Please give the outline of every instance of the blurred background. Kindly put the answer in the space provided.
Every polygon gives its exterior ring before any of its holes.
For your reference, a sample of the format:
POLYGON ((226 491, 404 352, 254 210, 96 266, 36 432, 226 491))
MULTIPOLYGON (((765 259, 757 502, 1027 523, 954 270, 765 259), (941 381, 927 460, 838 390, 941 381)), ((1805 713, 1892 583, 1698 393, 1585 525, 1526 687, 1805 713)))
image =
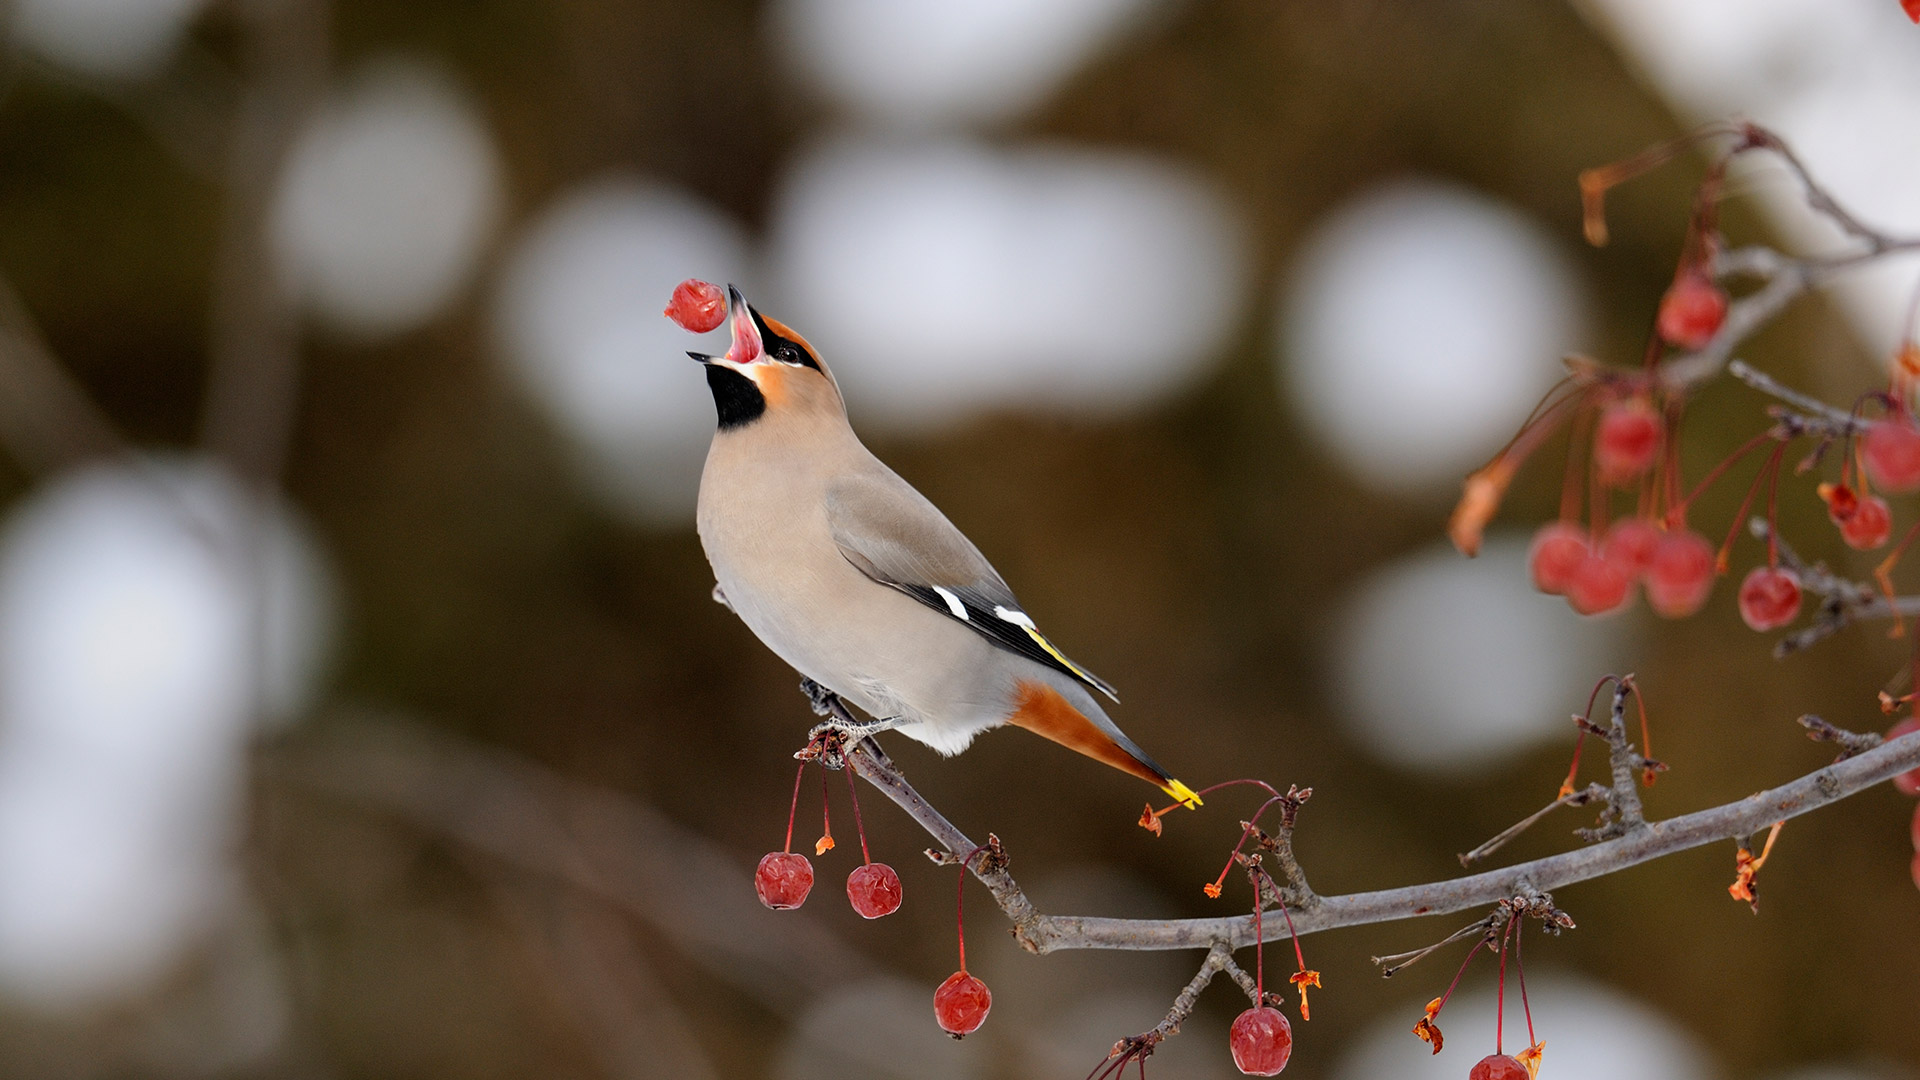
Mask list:
MULTIPOLYGON (((837 781, 840 840, 803 911, 772 914, 752 900, 749 870, 779 839, 808 712, 793 675, 718 605, 690 520, 713 407, 661 305, 682 277, 731 281, 822 349, 868 442, 973 536, 1062 645, 1125 692, 1117 721, 1192 784, 1248 775, 1315 788, 1296 843, 1322 893, 1446 877, 1462 852, 1552 797, 1571 747, 1568 717, 1603 672, 1637 670, 1669 773, 1647 796, 1659 816, 1735 799, 1827 761, 1791 724, 1803 712, 1877 729, 1874 694, 1906 654, 1870 626, 1781 664, 1738 622, 1726 584, 1696 619, 1579 618, 1526 584, 1525 538, 1558 507, 1561 443, 1528 466, 1481 559, 1461 560, 1440 538, 1459 479, 1501 444, 1572 351, 1633 363, 1676 259, 1699 159, 1684 159, 1612 198, 1612 247, 1580 243, 1577 173, 1730 113, 1776 125, 1857 212, 1892 230, 1920 231, 1920 35, 1891 0, 1321 0, 767 0, 10 0, 0 14, 0 1076, 17 1077, 1005 1079, 1084 1076, 1116 1039, 1156 1023, 1198 958, 1184 955, 1023 955, 976 891, 970 964, 997 996, 985 1030, 952 1044, 932 1024, 930 992, 954 966, 952 876, 918 856, 927 838, 869 790, 869 842, 905 879, 905 908, 866 924, 839 897, 856 850, 837 781)), ((1560 891, 1580 929, 1526 947, 1550 1078, 1892 1080, 1920 1069, 1920 898, 1908 873, 1910 803, 1884 788, 1789 825, 1765 874, 1759 916, 1728 898, 1730 844, 1560 891)), ((1240 908, 1201 896, 1252 803, 1225 794, 1155 839, 1134 826, 1143 786, 1016 731, 950 761, 884 736, 904 771, 962 829, 1002 836, 1035 902, 1057 913, 1182 917, 1240 908)), ((1407 1030, 1452 975, 1457 949, 1383 982, 1366 958, 1430 943, 1466 917, 1315 935, 1306 950, 1327 981, 1289 1067, 1299 1078, 1460 1077, 1493 1045, 1491 970, 1468 973, 1436 1059, 1407 1030)), ((1879 380, 1918 267, 1909 263, 1802 302, 1741 354, 1789 382, 1843 402, 1879 380)), ((1739 173, 1724 218, 1735 239, 1831 247, 1783 170, 1739 173)), ((1723 381, 1694 402, 1683 457, 1693 477, 1765 424, 1758 395, 1723 381)), ((1149 1074, 1226 1077, 1225 1025, 1245 1002, 1221 986, 1149 1074)), ((1862 575, 1805 482, 1783 485, 1783 524, 1807 551, 1862 575)), ((1725 529, 1751 465, 1700 503, 1698 528, 1725 529)), ((1511 847, 1515 861, 1571 847, 1572 812, 1511 847)))

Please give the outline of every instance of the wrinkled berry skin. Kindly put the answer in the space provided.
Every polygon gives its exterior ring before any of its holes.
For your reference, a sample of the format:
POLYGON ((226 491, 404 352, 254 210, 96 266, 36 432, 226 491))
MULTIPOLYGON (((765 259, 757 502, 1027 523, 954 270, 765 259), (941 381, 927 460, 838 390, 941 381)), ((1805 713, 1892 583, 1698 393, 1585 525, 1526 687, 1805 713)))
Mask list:
POLYGON ((1230 1030, 1230 1048, 1235 1065, 1244 1075, 1274 1076, 1283 1070, 1290 1056, 1292 1039, 1290 1023, 1282 1013, 1270 1007, 1264 1006, 1243 1011, 1234 1021, 1230 1030))
POLYGON ((688 279, 677 285, 663 314, 685 330, 697 333, 706 333, 718 328, 726 318, 726 296, 717 285, 696 279, 688 279))
POLYGON ((992 999, 991 993, 983 982, 964 971, 958 971, 951 975, 937 988, 934 998, 936 1019, 942 1029, 956 1039, 977 1031, 982 1025, 991 1007, 992 999))
POLYGON ((854 869, 847 880, 847 893, 852 907, 865 919, 876 919, 892 913, 901 906, 903 895, 902 883, 896 871, 884 863, 868 863, 854 869))
POLYGON ((1738 606, 1743 619, 1752 630, 1764 632, 1783 627, 1794 621, 1800 610, 1802 595, 1797 577, 1791 570, 1762 567, 1753 568, 1742 582, 1738 595, 1738 606))
POLYGON ((801 907, 813 884, 814 874, 810 862, 803 854, 788 852, 775 852, 764 856, 756 868, 754 883, 757 895, 763 904, 772 910, 786 910, 801 907))
POLYGON ((1494 1054, 1484 1058, 1472 1068, 1469 1074, 1469 1080, 1531 1080, 1530 1074, 1524 1065, 1510 1055, 1494 1054))

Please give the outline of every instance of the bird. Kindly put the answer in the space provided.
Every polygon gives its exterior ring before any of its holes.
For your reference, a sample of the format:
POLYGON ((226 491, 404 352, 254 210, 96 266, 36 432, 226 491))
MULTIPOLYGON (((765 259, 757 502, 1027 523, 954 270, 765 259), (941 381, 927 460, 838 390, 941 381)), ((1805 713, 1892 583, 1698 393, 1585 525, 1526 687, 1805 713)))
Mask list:
POLYGON ((715 594, 766 646, 801 674, 876 719, 862 734, 894 729, 948 757, 965 750, 979 733, 1006 725, 1018 726, 1148 782, 1190 808, 1200 797, 1151 758, 1110 719, 1093 694, 1119 701, 1113 686, 1070 659, 1044 635, 985 556, 935 505, 868 450, 852 428, 836 378, 815 349, 793 329, 761 314, 730 284, 724 314, 732 336, 726 355, 687 354, 702 365, 715 406, 716 426, 700 480, 696 528, 717 583, 715 594))

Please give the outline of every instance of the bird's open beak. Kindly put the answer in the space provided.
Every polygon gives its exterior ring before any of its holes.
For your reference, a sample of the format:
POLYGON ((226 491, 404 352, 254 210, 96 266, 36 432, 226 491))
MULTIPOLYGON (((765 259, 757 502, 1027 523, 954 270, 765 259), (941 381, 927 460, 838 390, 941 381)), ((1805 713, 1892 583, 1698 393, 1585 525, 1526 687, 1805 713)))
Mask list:
POLYGON ((736 365, 744 366, 761 358, 764 353, 763 340, 750 308, 737 288, 728 285, 728 320, 733 340, 724 359, 736 365))
POLYGON ((732 338, 729 350, 721 357, 690 351, 686 354, 694 360, 703 364, 718 364, 744 371, 750 365, 764 356, 763 340, 756 316, 736 287, 728 285, 728 320, 732 338))

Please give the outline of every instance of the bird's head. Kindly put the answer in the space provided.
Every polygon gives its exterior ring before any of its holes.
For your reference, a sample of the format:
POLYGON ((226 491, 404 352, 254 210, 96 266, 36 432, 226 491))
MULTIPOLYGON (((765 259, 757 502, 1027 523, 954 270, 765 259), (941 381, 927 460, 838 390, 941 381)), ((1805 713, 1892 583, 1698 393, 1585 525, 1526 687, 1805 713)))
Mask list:
POLYGON ((687 355, 706 366, 707 380, 714 397, 720 430, 747 426, 771 414, 844 416, 844 406, 834 379, 815 351, 802 337, 778 321, 764 317, 746 302, 739 290, 729 284, 727 317, 732 339, 726 355, 718 357, 692 352, 687 355))

